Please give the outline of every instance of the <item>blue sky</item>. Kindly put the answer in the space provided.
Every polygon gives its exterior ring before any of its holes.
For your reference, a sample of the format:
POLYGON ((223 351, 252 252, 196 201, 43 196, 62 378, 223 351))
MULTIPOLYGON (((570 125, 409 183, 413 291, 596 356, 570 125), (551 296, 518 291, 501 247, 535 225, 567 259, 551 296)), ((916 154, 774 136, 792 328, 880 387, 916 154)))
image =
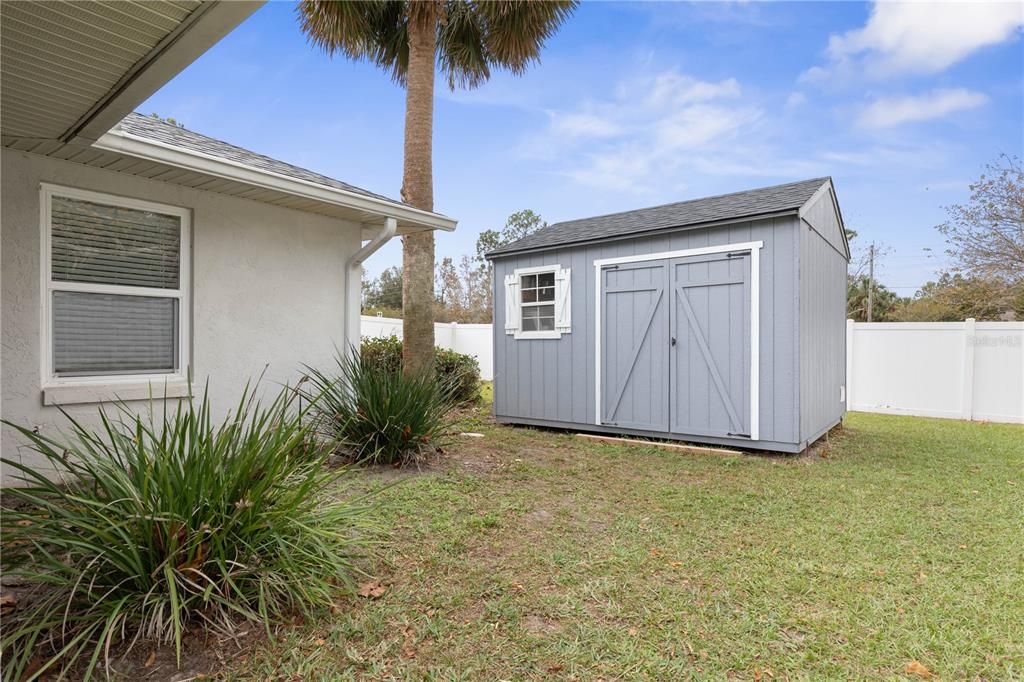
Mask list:
MULTIPOLYGON (((585 3, 543 52, 542 62, 521 78, 499 73, 479 90, 451 92, 438 80, 434 145, 435 209, 460 220, 456 233, 438 235, 437 258, 472 253, 480 230, 500 227, 511 212, 530 207, 552 222, 825 175, 833 176, 847 225, 859 231, 862 246, 873 240, 888 250, 878 269, 881 281, 907 296, 942 268, 944 245, 934 226, 944 220, 943 206, 966 200, 968 183, 1001 153, 1024 155, 1024 5, 1017 3, 930 4, 792 3, 607 3, 585 3)), ((300 32, 292 3, 270 2, 141 106, 140 111, 174 117, 191 129, 397 198, 401 183, 404 92, 373 66, 325 56, 308 45, 300 32)), ((401 260, 397 239, 367 263, 371 275, 401 260)))

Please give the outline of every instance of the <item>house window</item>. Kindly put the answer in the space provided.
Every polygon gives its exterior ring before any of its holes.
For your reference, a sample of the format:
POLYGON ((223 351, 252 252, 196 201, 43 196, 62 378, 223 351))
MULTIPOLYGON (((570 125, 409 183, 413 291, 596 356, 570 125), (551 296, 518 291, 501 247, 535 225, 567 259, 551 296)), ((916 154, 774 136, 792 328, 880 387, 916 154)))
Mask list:
POLYGON ((189 213, 184 209, 67 188, 46 186, 42 187, 44 283, 44 383, 59 385, 80 382, 184 378, 188 364, 188 259, 189 213))
POLYGON ((569 269, 555 265, 517 269, 505 276, 505 331, 519 339, 559 339, 562 334, 571 332, 571 289, 569 269))
POLYGON ((521 301, 521 332, 551 331, 555 330, 555 271, 523 275, 520 279, 521 301))

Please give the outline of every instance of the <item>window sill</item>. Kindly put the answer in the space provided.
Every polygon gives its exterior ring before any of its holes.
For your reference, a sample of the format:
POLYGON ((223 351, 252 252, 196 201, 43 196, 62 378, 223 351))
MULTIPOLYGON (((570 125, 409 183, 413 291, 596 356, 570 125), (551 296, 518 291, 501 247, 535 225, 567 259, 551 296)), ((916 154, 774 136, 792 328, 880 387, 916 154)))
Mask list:
POLYGON ((518 340, 543 339, 560 339, 563 334, 568 332, 557 331, 549 331, 527 332, 516 331, 514 334, 514 338, 518 340))
POLYGON ((106 381, 71 381, 51 384, 43 386, 43 405, 60 405, 128 401, 187 397, 192 387, 186 379, 177 377, 147 379, 126 379, 106 381))

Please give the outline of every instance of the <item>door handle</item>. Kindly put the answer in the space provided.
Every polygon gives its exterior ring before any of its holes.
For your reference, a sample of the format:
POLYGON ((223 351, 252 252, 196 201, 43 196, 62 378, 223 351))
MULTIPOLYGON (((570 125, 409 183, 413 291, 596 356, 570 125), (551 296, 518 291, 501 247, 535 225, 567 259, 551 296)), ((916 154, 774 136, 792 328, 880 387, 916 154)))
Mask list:
POLYGON ((676 346, 677 342, 676 337, 672 336, 674 337, 671 337, 671 346, 676 346))

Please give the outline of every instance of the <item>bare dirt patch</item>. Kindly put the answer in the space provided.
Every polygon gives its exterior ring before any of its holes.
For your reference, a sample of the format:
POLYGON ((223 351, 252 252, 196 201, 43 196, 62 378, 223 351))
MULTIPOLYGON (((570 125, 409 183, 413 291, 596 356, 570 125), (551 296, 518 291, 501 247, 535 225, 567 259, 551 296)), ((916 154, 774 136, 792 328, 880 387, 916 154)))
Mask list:
POLYGON ((562 624, 554 620, 537 615, 531 614, 522 619, 522 627, 528 633, 535 636, 545 636, 560 633, 565 628, 562 624))

